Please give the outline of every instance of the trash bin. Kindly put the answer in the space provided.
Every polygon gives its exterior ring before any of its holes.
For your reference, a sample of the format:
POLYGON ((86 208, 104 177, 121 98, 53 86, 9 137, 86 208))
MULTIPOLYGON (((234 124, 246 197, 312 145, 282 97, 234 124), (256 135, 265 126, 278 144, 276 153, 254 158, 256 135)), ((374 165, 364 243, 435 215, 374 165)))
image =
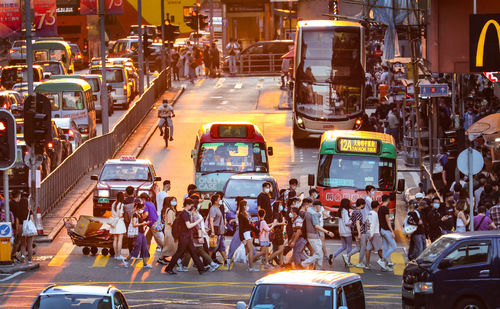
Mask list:
POLYGON ((0 264, 9 264, 12 262, 11 259, 11 249, 12 251, 11 245, 12 229, 11 222, 0 222, 0 264))

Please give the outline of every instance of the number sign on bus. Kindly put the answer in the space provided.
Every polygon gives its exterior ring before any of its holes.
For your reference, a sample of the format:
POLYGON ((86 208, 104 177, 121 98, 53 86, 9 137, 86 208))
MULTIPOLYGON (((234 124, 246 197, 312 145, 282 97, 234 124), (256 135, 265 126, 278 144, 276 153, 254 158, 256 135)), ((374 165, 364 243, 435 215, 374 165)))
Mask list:
POLYGON ((370 154, 378 154, 380 150, 380 142, 376 140, 357 139, 347 138, 339 138, 337 143, 339 152, 359 153, 370 154))

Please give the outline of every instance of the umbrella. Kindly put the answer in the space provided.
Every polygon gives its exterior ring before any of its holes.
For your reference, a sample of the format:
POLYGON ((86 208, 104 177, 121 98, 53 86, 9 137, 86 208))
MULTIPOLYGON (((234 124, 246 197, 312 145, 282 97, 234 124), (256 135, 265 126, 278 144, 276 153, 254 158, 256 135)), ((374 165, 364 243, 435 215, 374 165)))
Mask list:
POLYGON ((295 51, 296 50, 292 49, 291 50, 282 56, 280 57, 282 58, 286 58, 293 59, 295 55, 295 51))
POLYGON ((496 114, 491 114, 477 121, 470 126, 466 132, 467 135, 471 134, 478 135, 485 135, 492 134, 496 133, 500 131, 500 113, 494 113, 496 114))

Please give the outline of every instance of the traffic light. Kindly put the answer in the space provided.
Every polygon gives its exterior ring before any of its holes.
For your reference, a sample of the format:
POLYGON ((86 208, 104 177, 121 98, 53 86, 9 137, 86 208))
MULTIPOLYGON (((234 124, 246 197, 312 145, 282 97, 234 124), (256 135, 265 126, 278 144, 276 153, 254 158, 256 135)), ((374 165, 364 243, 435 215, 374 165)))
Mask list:
POLYGON ((197 13, 198 20, 199 30, 204 29, 208 26, 208 21, 207 23, 208 16, 204 14, 199 13, 198 15, 197 13))
POLYGON ((50 100, 45 96, 37 92, 36 96, 29 96, 24 103, 24 137, 26 144, 31 147, 35 147, 35 154, 43 154, 43 144, 52 140, 52 135, 51 104, 50 100))
POLYGON ((16 160, 16 124, 14 116, 8 111, 4 109, 0 109, 0 170, 4 170, 8 169, 13 166, 16 160))
POLYGON ((142 42, 143 46, 143 51, 144 57, 148 57, 153 53, 153 49, 150 47, 152 43, 153 42, 149 40, 149 37, 146 31, 144 30, 142 42))
POLYGON ((169 20, 165 20, 165 24, 164 28, 165 34, 165 42, 163 43, 171 42, 175 41, 178 36, 180 35, 179 26, 180 25, 175 25, 170 22, 169 20))
POLYGON ((197 22, 196 13, 194 12, 192 12, 192 14, 185 17, 185 21, 186 25, 190 27, 191 28, 196 31, 198 30, 197 26, 197 22))
POLYGON ((328 5, 328 14, 338 14, 338 0, 329 0, 328 5))

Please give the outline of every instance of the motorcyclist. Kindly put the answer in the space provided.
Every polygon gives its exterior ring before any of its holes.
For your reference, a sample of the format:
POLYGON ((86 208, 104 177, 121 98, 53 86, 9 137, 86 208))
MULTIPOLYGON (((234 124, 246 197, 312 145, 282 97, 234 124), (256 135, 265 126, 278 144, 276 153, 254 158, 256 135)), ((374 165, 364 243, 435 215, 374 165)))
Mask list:
POLYGON ((166 121, 166 123, 170 129, 170 141, 174 140, 173 139, 173 124, 172 117, 175 117, 173 106, 169 104, 167 99, 164 99, 162 104, 158 109, 158 118, 160 118, 158 125, 158 127, 160 131, 160 136, 163 136, 164 132, 163 131, 163 127, 165 123, 166 121))

